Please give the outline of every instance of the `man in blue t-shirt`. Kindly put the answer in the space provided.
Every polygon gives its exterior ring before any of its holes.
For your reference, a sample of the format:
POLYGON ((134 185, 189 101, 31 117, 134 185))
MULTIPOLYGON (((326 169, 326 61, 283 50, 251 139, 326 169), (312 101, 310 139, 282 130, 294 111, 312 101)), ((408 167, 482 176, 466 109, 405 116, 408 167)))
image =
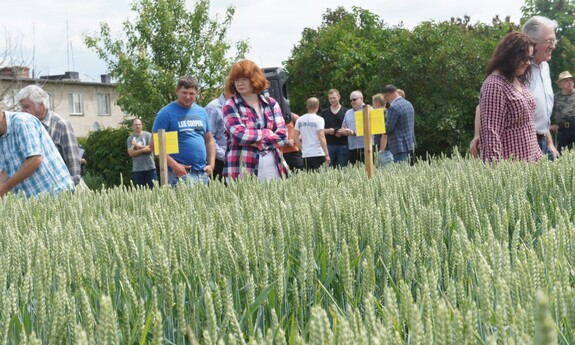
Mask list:
POLYGON ((199 89, 197 78, 189 76, 182 76, 178 81, 176 89, 177 99, 164 107, 158 113, 154 122, 152 130, 154 134, 163 128, 166 132, 178 131, 179 153, 169 155, 167 159, 169 183, 174 186, 179 180, 197 182, 208 184, 209 178, 214 168, 215 162, 215 145, 206 110, 195 103, 199 89))

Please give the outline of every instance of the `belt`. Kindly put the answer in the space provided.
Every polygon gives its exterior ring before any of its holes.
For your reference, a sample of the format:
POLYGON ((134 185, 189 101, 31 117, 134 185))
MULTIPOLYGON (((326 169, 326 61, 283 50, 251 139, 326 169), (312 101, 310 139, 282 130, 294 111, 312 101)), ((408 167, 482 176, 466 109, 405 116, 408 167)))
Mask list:
POLYGON ((557 125, 561 128, 567 128, 574 127, 575 129, 575 123, 571 122, 564 122, 564 123, 557 125))
POLYGON ((187 173, 196 173, 205 172, 202 170, 192 170, 191 168, 187 168, 185 169, 187 173))

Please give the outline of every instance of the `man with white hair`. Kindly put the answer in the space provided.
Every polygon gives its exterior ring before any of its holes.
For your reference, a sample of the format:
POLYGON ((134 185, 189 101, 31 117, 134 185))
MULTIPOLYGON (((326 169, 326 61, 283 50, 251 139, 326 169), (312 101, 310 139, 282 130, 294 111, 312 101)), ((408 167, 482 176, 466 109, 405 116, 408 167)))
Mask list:
POLYGON ((20 105, 23 111, 33 115, 38 118, 51 137, 67 168, 74 181, 74 184, 78 184, 81 180, 81 167, 79 150, 77 140, 71 125, 68 121, 64 119, 50 109, 50 103, 49 96, 43 89, 36 85, 29 85, 20 90, 16 96, 16 98, 20 105))
POLYGON ((522 28, 522 32, 526 34, 536 42, 535 48, 535 52, 531 66, 531 75, 529 79, 529 88, 536 102, 535 119, 535 127, 537 134, 537 138, 539 145, 543 152, 547 154, 550 159, 556 158, 559 154, 553 143, 553 140, 549 129, 554 100, 554 95, 548 61, 550 61, 557 42, 555 32, 558 25, 556 21, 550 19, 542 16, 534 16, 527 20, 522 28))

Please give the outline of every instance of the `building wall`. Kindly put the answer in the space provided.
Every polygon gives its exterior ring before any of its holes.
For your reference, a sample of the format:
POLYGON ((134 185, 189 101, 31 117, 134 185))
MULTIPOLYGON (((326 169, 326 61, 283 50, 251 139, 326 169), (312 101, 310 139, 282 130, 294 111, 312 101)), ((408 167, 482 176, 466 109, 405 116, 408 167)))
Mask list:
POLYGON ((0 77, 0 93, 5 108, 9 110, 14 110, 16 105, 13 98, 20 89, 28 85, 35 84, 40 86, 51 95, 51 106, 52 110, 70 122, 77 137, 84 137, 88 136, 90 131, 108 127, 118 128, 124 119, 124 114, 117 104, 118 97, 115 84, 84 82, 77 80, 50 80, 26 78, 16 79, 9 77, 0 77), (69 94, 76 93, 81 95, 82 101, 82 110, 81 114, 71 114, 70 108, 69 94), (98 94, 109 94, 109 115, 98 114, 98 94))

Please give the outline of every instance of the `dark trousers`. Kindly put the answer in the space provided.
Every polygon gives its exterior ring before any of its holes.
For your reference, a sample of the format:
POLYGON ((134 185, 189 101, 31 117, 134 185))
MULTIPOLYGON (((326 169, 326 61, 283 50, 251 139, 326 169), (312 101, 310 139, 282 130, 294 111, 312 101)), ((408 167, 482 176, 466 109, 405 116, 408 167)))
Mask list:
POLYGON ((141 171, 137 171, 133 172, 133 175, 134 185, 137 186, 153 188, 153 181, 158 181, 156 169, 151 169, 153 170, 141 171))
POLYGON ((358 162, 365 163, 365 157, 364 148, 359 148, 357 149, 349 150, 349 162, 350 164, 354 164, 358 162))
POLYGON ((317 170, 325 163, 325 156, 318 156, 314 157, 307 157, 303 159, 304 161, 304 166, 306 171, 310 171, 317 170))
POLYGON ((294 172, 299 170, 303 170, 304 166, 302 155, 301 151, 297 151, 293 152, 283 153, 283 156, 291 171, 294 172))
POLYGON ((559 129, 556 136, 557 140, 557 148, 560 153, 562 152, 562 149, 571 149, 574 147, 575 141, 575 125, 572 126, 574 127, 566 128, 559 128, 559 129))
POLYGON ((216 159, 215 161, 215 165, 214 169, 212 173, 212 178, 219 181, 222 181, 223 177, 223 175, 224 161, 216 159))

